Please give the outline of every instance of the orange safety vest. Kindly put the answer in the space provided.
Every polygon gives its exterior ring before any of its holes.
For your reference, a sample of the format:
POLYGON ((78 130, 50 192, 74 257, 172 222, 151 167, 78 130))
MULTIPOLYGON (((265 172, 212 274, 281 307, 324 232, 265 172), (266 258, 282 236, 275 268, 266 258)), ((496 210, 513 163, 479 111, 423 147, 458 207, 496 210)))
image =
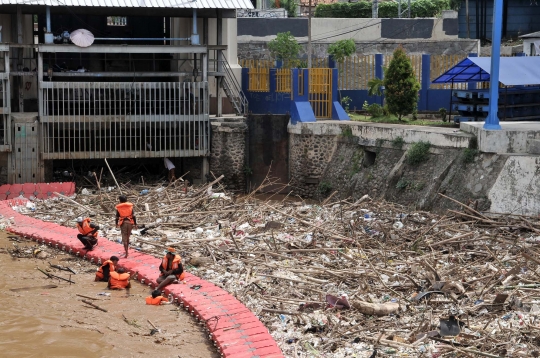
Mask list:
POLYGON ((133 216, 133 204, 128 202, 124 203, 121 203, 115 206, 119 214, 119 223, 120 227, 122 225, 124 220, 127 219, 133 224, 134 224, 133 216))
POLYGON ((163 296, 159 296, 155 298, 151 297, 153 296, 149 296, 147 297, 146 298, 146 304, 149 305, 160 305, 162 301, 163 302, 169 302, 168 299, 164 298, 163 296))
POLYGON ((123 273, 121 274, 115 271, 110 273, 109 286, 110 289, 124 289, 129 283, 130 274, 128 273, 123 273))
POLYGON ((107 260, 101 265, 96 273, 96 277, 95 281, 100 281, 104 278, 103 269, 106 265, 110 265, 109 269, 109 273, 111 273, 115 271, 115 267, 113 262, 111 260, 107 260))
MULTIPOLYGON (((180 264, 181 264, 181 258, 179 255, 175 255, 170 270, 174 270, 178 269, 180 264)), ((168 259, 166 254, 162 261, 162 267, 166 272, 168 269, 168 259)), ((183 280, 185 275, 184 276, 184 272, 183 271, 181 275, 176 275, 178 280, 183 280)))
POLYGON ((77 223, 77 227, 80 233, 84 236, 90 236, 97 237, 97 232, 90 234, 94 229, 89 226, 91 220, 89 218, 85 218, 81 224, 77 223))

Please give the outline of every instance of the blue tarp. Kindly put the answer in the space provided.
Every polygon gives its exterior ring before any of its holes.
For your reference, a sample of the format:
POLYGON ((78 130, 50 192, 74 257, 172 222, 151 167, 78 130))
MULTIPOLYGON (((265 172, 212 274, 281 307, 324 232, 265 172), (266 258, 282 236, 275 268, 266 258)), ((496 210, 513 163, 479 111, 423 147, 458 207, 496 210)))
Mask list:
MULTIPOLYGON (((530 56, 526 57, 504 57, 500 58, 499 81, 504 85, 508 86, 531 85, 536 85, 540 84, 540 56, 530 56)), ((469 57, 460 62, 456 65, 434 80, 432 83, 450 83, 479 82, 487 82, 490 80, 491 62, 491 57, 469 57)))

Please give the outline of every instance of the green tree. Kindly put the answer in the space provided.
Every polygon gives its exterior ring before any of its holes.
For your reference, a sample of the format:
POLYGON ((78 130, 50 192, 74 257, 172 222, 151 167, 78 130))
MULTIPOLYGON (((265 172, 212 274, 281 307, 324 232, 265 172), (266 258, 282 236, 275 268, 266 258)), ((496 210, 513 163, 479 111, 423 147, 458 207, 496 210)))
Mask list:
POLYGON ((420 85, 416 77, 410 60, 407 56, 403 48, 399 47, 394 52, 393 57, 388 67, 385 72, 384 83, 386 100, 390 113, 397 115, 400 121, 404 115, 412 114, 417 105, 418 97, 418 92, 420 89, 420 85))
MULTIPOLYGON (((327 51, 329 55, 331 55, 334 61, 338 63, 343 62, 346 58, 350 56, 356 52, 356 45, 353 39, 346 39, 344 40, 339 40, 329 46, 327 51)), ((340 99, 343 103, 343 99, 341 94, 341 90, 339 90, 340 99)))
POLYGON ((268 43, 268 48, 273 56, 277 58, 278 60, 287 61, 293 60, 297 58, 301 48, 294 36, 289 32, 282 32, 277 34, 276 38, 268 43))
POLYGON ((350 39, 342 40, 337 41, 329 46, 327 51, 329 55, 331 55, 336 62, 342 62, 346 58, 350 56, 356 52, 356 46, 354 40, 350 39))

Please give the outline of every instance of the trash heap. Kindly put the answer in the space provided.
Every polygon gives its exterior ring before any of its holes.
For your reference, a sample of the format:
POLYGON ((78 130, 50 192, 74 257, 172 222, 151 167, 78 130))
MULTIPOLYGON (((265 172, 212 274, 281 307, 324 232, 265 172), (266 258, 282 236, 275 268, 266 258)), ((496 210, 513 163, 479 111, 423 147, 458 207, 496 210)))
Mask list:
MULTIPOLYGON (((400 205, 373 200, 366 195, 357 201, 332 199, 317 204, 294 200, 262 200, 255 195, 233 195, 220 187, 221 176, 208 185, 188 186, 183 183, 146 185, 126 184, 119 187, 134 205, 139 226, 132 235, 132 247, 162 258, 165 247, 174 246, 181 252, 185 269, 228 290, 259 316, 288 357, 377 357, 391 355, 406 357, 437 357, 448 356, 471 357, 538 357, 540 350, 540 323, 535 323, 540 315, 540 258, 537 249, 540 238, 540 220, 534 217, 482 214, 471 207, 446 197, 461 209, 451 210, 444 216, 411 211, 400 205)), ((77 216, 90 216, 101 228, 100 239, 120 240, 120 231, 114 225, 114 206, 120 191, 116 188, 87 188, 72 198, 59 197, 43 201, 36 200, 15 209, 39 219, 73 227, 77 216)))

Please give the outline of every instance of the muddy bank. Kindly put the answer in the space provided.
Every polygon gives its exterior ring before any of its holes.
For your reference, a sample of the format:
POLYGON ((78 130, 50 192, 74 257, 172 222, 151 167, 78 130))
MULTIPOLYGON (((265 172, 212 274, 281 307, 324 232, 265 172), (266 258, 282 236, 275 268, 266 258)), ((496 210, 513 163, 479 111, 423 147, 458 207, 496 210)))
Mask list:
MULTIPOLYGON (((206 335, 191 316, 174 306, 146 306, 144 300, 149 293, 149 288, 132 280, 131 296, 127 297, 125 291, 108 291, 104 282, 94 282, 96 266, 60 251, 47 248, 48 257, 44 260, 35 258, 13 258, 7 250, 12 250, 15 243, 23 252, 39 246, 34 242, 24 240, 20 243, 9 240, 5 232, 0 232, 0 270, 4 273, 0 277, 0 323, 2 330, 0 341, 3 357, 140 357, 154 354, 163 357, 219 357, 206 335), (50 269, 48 263, 72 267, 78 273, 70 277, 76 284, 49 279, 35 268, 50 269), (109 311, 107 313, 87 307, 76 294, 81 294, 100 299, 94 302, 109 311), (148 319, 162 331, 151 336, 151 326, 148 319), (102 291, 111 296, 99 296, 102 291), (124 321, 123 315, 127 318, 130 324, 124 321), (23 289, 15 292, 10 289, 23 289)), ((69 279, 69 273, 53 269, 49 273, 69 279)))

